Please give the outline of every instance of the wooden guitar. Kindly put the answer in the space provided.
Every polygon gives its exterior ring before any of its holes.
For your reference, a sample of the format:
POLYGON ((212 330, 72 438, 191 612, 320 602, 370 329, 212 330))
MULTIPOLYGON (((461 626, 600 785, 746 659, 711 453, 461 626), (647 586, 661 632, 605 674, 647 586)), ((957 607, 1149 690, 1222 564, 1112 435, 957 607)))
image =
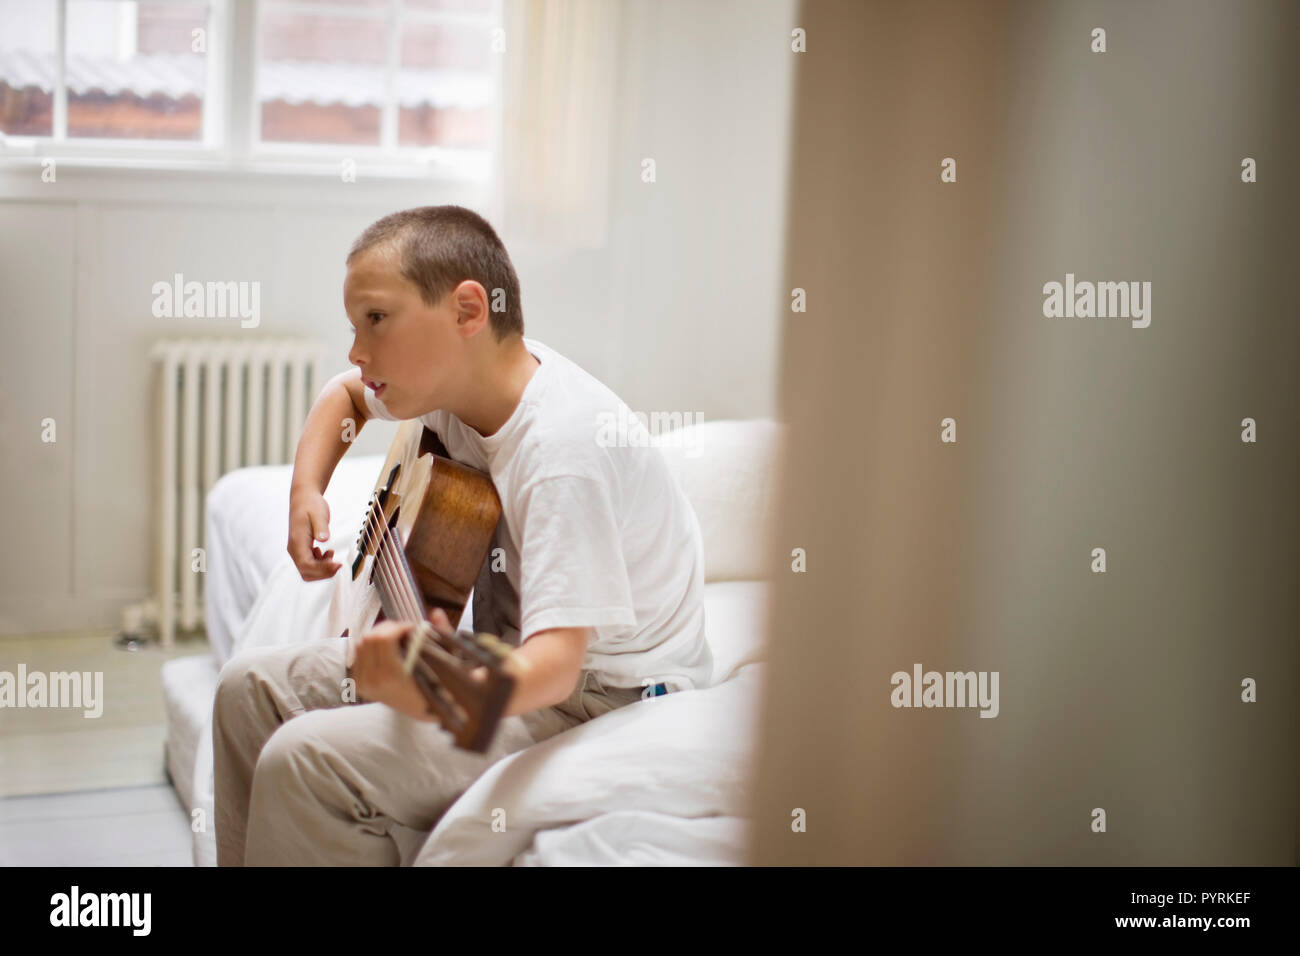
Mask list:
MULTIPOLYGON (((407 673, 413 676, 433 713, 462 749, 482 753, 488 749, 515 683, 512 648, 493 635, 458 633, 443 638, 428 622, 428 614, 441 607, 455 630, 487 555, 502 509, 490 476, 451 459, 438 436, 417 420, 401 424, 375 486, 355 547, 350 573, 342 568, 336 575, 329 613, 329 635, 355 640, 383 619, 409 622, 418 625, 401 643, 407 673), (480 682, 470 674, 484 666, 488 678, 480 682)), ((355 659, 350 647, 347 661, 355 659)))

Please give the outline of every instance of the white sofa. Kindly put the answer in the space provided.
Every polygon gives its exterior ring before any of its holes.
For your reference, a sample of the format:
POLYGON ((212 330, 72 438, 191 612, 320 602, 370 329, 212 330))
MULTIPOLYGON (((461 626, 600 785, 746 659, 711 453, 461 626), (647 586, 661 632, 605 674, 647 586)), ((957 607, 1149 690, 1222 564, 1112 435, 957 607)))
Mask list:
MULTIPOLYGON (((783 425, 768 419, 702 423, 661 434, 655 440, 696 511, 703 535, 706 569, 706 628, 716 664, 711 688, 642 700, 495 763, 455 802, 432 832, 393 831, 404 863, 437 864, 571 865, 600 864, 738 864, 744 862, 746 790, 755 740, 769 585, 764 579, 783 425), (492 808, 507 803, 516 809, 505 834, 491 832, 492 808)), ((167 714, 166 760, 172 782, 184 806, 203 810, 208 826, 193 836, 196 865, 215 864, 212 807, 211 707, 220 666, 244 647, 312 640, 323 635, 331 582, 302 582, 285 550, 290 465, 240 469, 225 476, 212 488, 206 503, 207 623, 211 653, 171 660, 161 671, 167 714)), ((344 457, 325 492, 331 513, 331 547, 342 557, 356 537, 383 456, 344 457)), ((461 627, 473 627, 468 608, 461 627)))

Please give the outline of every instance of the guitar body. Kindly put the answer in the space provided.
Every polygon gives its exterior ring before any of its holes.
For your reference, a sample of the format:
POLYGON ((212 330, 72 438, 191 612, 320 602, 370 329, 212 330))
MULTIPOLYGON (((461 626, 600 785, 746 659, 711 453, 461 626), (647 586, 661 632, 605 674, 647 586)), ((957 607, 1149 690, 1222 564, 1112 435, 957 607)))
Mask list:
MULTIPOLYGON (((402 423, 386 457, 371 498, 372 513, 379 505, 386 525, 394 527, 403 545, 404 558, 418 586, 421 615, 425 617, 434 607, 442 607, 454 628, 458 625, 479 572, 487 556, 501 512, 500 502, 489 476, 449 458, 437 435, 415 420, 402 423)), ((357 636, 384 619, 408 619, 415 608, 384 608, 374 577, 393 570, 376 555, 374 522, 364 526, 353 549, 351 571, 338 574, 329 614, 331 636, 357 636)))
MULTIPOLYGON (((452 460, 436 434, 415 420, 401 424, 374 487, 367 514, 351 556, 351 565, 336 573, 328 619, 328 636, 348 638, 348 667, 355 659, 354 641, 383 619, 426 623, 433 608, 443 608, 453 629, 457 628, 479 573, 486 559, 501 515, 500 500, 488 474, 452 460)), ((431 663, 463 707, 471 693, 470 710, 478 705, 477 691, 446 670, 454 656, 440 651, 431 663)), ((500 713, 496 713, 485 733, 464 734, 467 749, 484 749, 500 713)), ((494 664, 475 647, 461 649, 466 673, 473 664, 494 664)), ((491 705, 505 706, 500 686, 494 686, 491 705)), ((432 671, 425 670, 425 681, 439 684, 432 671)), ((505 679, 504 691, 508 697, 510 681, 505 679)), ((438 690, 422 687, 427 696, 438 690)))

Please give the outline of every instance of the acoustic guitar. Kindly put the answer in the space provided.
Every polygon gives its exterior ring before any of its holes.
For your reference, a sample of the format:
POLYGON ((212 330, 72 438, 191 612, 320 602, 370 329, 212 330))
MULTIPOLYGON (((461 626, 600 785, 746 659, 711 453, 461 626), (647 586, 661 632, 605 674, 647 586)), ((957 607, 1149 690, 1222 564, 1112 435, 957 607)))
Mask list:
POLYGON ((330 635, 355 640, 381 620, 412 622, 418 626, 401 640, 405 671, 413 676, 429 707, 460 748, 480 753, 488 749, 512 691, 517 670, 511 656, 513 649, 494 635, 457 632, 444 638, 427 621, 432 609, 442 607, 455 630, 487 555, 502 509, 489 475, 451 459, 439 436, 418 421, 402 422, 379 475, 355 547, 350 571, 337 572, 328 618, 330 635), (486 668, 485 681, 471 676, 478 668, 486 668))

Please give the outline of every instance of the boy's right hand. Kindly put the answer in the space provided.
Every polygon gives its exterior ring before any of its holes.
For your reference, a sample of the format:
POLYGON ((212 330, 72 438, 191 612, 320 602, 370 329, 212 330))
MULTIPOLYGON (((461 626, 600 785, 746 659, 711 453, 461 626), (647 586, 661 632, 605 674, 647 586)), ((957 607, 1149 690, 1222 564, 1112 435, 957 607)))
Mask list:
POLYGON ((332 560, 333 550, 321 552, 319 543, 329 539, 329 508, 322 493, 309 491, 291 491, 290 504, 288 552, 305 582, 331 578, 342 565, 332 560))

